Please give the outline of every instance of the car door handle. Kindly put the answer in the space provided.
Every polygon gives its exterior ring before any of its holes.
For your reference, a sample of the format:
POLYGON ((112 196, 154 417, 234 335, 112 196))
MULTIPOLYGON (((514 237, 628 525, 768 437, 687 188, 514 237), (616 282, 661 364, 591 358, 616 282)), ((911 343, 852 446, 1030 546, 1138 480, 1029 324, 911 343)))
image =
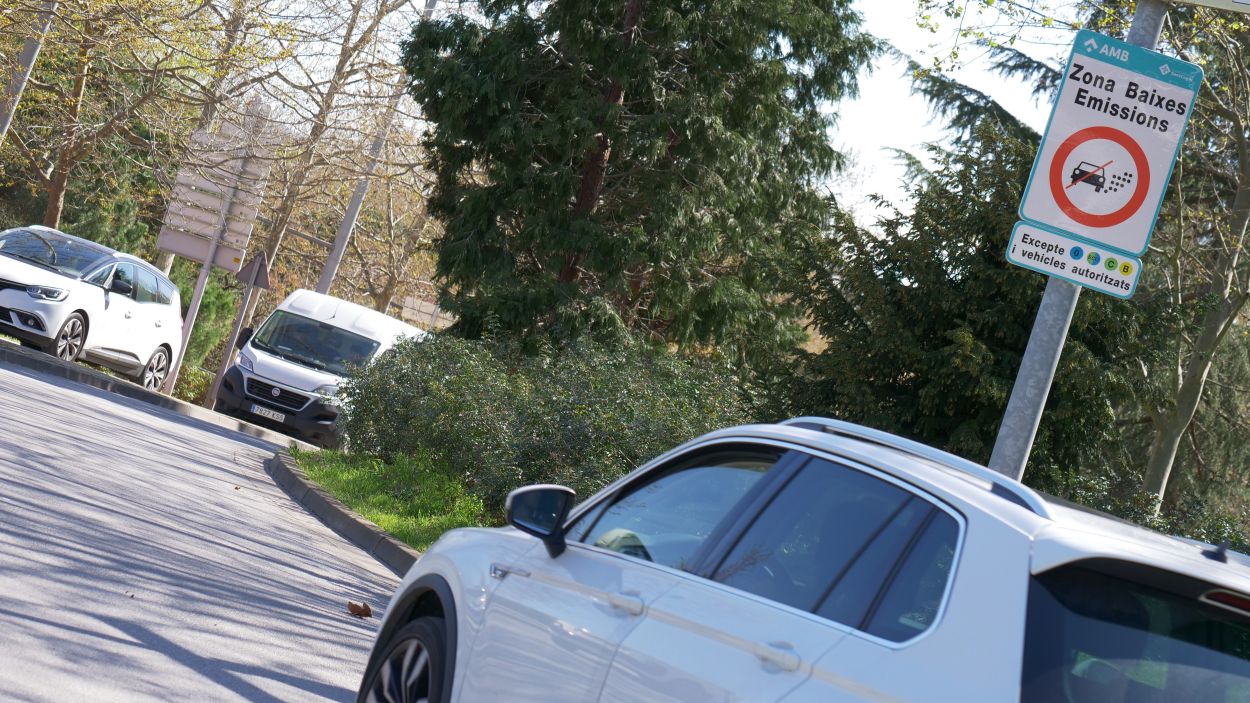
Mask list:
POLYGON ((790 672, 797 671, 802 663, 800 657, 795 653, 793 645, 788 642, 771 642, 764 644, 758 644, 755 648, 755 655, 766 666, 773 666, 783 671, 790 672))
POLYGON ((521 577, 529 577, 531 572, 511 566, 493 563, 490 568, 490 573, 491 577, 502 580, 511 573, 521 577))
POLYGON ((132 312, 128 311, 124 313, 124 318, 129 319, 132 317, 132 312))
POLYGON ((615 609, 623 611, 631 615, 636 616, 642 615, 645 609, 644 601, 640 598, 637 592, 628 591, 617 594, 607 593, 607 598, 609 605, 615 609))

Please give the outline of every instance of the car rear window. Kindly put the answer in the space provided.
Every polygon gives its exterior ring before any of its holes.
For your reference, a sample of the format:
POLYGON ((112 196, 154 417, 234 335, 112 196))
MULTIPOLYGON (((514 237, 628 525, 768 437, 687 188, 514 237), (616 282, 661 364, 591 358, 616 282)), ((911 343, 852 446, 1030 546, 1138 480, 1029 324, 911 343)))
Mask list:
POLYGON ((1030 587, 1021 703, 1094 703, 1186 701, 1225 703, 1250 701, 1250 619, 1198 600, 1206 586, 1196 588, 1186 578, 1167 575, 1184 593, 1173 592, 1094 568, 1072 565, 1035 577, 1030 587))

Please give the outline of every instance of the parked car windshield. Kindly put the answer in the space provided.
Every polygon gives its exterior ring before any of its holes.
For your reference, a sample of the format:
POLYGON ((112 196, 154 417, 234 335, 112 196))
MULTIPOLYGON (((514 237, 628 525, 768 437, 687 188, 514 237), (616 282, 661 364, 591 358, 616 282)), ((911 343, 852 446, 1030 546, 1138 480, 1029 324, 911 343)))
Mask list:
POLYGON ((78 276, 109 256, 109 251, 100 247, 49 232, 40 232, 28 229, 14 229, 0 233, 0 254, 57 271, 68 276, 78 276))
POLYGON ((279 310, 274 312, 256 333, 251 343, 256 348, 302 365, 345 377, 351 370, 365 365, 379 346, 379 342, 331 325, 285 311, 279 310))
POLYGON ((1096 703, 1187 701, 1250 701, 1250 621, 1190 597, 1178 595, 1085 568, 1069 567, 1035 577, 1029 597, 1021 703, 1096 703))

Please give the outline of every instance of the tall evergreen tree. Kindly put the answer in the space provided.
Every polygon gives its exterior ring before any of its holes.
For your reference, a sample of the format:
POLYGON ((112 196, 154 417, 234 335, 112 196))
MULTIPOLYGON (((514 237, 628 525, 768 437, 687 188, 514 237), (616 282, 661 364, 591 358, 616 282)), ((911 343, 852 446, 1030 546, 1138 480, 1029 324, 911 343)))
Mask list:
POLYGON ((836 116, 829 104, 854 92, 857 73, 877 49, 847 0, 623 0, 619 3, 561 0, 540 3, 488 0, 481 5, 482 19, 458 15, 416 24, 402 51, 412 94, 432 124, 427 145, 437 182, 430 209, 446 226, 436 246, 445 304, 459 316, 461 330, 472 337, 489 324, 510 334, 569 337, 588 329, 625 329, 681 345, 736 341, 740 349, 798 340, 800 307, 778 292, 796 242, 821 230, 826 211, 816 187, 841 162, 828 137, 836 116))

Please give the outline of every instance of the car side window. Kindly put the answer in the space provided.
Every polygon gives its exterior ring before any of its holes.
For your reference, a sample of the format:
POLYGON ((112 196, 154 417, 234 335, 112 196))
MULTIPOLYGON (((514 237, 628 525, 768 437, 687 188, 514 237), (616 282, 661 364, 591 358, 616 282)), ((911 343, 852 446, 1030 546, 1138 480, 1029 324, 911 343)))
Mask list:
POLYGON ((960 529, 956 520, 928 500, 900 486, 870 474, 820 459, 812 459, 792 478, 741 537, 712 575, 714 580, 893 641, 903 641, 921 633, 936 620, 952 569, 960 529))
MULTIPOLYGON (((116 265, 113 277, 113 281, 123 281, 130 284, 133 290, 135 289, 135 268, 133 264, 123 263, 116 265)), ((134 297, 133 291, 130 297, 134 297)))
POLYGON ((868 633, 896 642, 905 641, 924 631, 935 622, 954 566, 954 559, 960 528, 952 517, 941 511, 935 511, 924 530, 910 547, 908 553, 871 612, 865 629, 868 633))
POLYGON ((158 278, 158 298, 157 302, 164 305, 168 305, 172 304, 174 291, 174 287, 172 283, 158 278))
POLYGON ((783 452, 765 450, 761 452, 721 452, 705 454, 658 473, 656 477, 641 484, 628 487, 625 493, 603 509, 595 508, 585 516, 594 521, 590 528, 574 525, 574 534, 582 535, 581 542, 674 568, 687 570, 693 566, 691 560, 724 519, 737 517, 736 507, 744 502, 761 479, 779 460, 783 452))
MULTIPOLYGON (((912 494, 895 485, 865 473, 818 459, 812 459, 792 478, 741 537, 715 571, 712 579, 802 610, 814 610, 830 586, 855 564, 874 540, 905 510, 912 494)), ((863 597, 870 601, 876 592, 876 585, 863 597)))
POLYGON ((83 280, 88 283, 102 287, 106 286, 108 282, 109 276, 113 269, 113 265, 108 265, 102 267, 83 280))
POLYGON ((136 278, 137 284, 135 288, 135 297, 138 302, 143 303, 155 303, 159 302, 158 280, 156 274, 142 267, 136 267, 136 278))

